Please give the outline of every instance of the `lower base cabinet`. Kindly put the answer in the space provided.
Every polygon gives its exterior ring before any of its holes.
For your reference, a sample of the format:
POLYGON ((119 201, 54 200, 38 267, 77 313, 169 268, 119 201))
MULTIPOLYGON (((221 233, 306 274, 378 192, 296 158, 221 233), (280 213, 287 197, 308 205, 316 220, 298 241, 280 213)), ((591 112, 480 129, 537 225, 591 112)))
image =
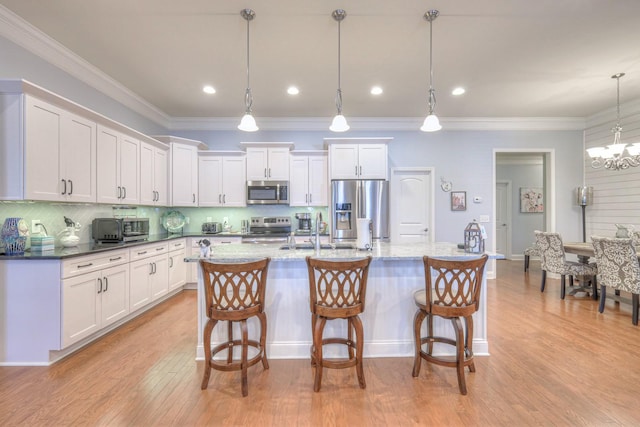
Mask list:
POLYGON ((132 260, 130 264, 130 311, 133 312, 145 306, 154 300, 168 293, 169 274, 168 263, 168 247, 166 243, 156 245, 148 245, 136 247, 131 249, 130 256, 132 260))
POLYGON ((169 280, 168 286, 170 291, 181 287, 186 283, 187 267, 187 263, 183 260, 186 256, 186 249, 184 243, 183 243, 182 247, 176 250, 170 251, 168 260, 169 280))

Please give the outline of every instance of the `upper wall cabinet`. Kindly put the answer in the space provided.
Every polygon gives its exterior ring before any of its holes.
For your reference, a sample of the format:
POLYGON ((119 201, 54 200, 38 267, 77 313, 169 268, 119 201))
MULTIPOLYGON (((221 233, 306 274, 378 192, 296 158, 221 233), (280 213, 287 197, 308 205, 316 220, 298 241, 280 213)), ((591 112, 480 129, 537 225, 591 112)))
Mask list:
POLYGON ((168 148, 163 146, 158 147, 146 142, 141 142, 140 151, 140 203, 144 205, 153 205, 166 206, 168 202, 168 178, 169 152, 168 148))
POLYGON ((199 157, 199 206, 209 206, 242 207, 246 206, 246 160, 245 153, 241 152, 200 152, 199 157))
POLYGON ((96 202, 96 123, 58 105, 43 100, 37 97, 17 91, 13 93, 0 93, 0 200, 34 200, 80 202, 96 202))
POLYGON ((390 138, 351 138, 347 139, 324 139, 329 146, 330 180, 358 179, 388 179, 388 156, 387 143, 390 138))
POLYGON ((169 172, 170 191, 169 202, 171 206, 182 207, 198 207, 198 151, 208 147, 199 141, 171 136, 152 136, 157 140, 170 145, 169 172))
POLYGON ((247 170, 247 175, 246 179, 249 181, 289 181, 289 153, 294 143, 240 143, 246 146, 247 160, 246 158, 247 170))
POLYGON ((292 151, 290 157, 290 206, 328 206, 328 198, 327 151, 314 152, 310 151, 292 151))
POLYGON ((139 190, 139 170, 140 140, 106 126, 98 125, 97 150, 98 160, 97 165, 97 199, 98 203, 122 204, 136 204, 140 203, 139 190))

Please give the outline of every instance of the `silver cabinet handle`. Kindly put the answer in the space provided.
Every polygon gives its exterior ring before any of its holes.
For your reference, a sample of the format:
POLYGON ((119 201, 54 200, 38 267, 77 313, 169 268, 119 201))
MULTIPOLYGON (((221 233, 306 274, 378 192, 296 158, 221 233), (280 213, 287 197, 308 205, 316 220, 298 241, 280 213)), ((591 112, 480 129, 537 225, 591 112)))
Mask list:
POLYGON ((104 292, 107 292, 108 290, 108 281, 107 277, 104 277, 104 279, 105 287, 104 292))
POLYGON ((360 173, 358 174, 362 175, 362 166, 360 166, 360 172, 359 170, 360 173))
POLYGON ((312 203, 312 194, 309 194, 309 203, 312 203))
POLYGON ((98 280, 100 287, 99 285, 99 289, 97 293, 100 294, 102 291, 102 287, 103 283, 101 278, 96 279, 98 280))
POLYGON ((66 181, 67 180, 63 179, 61 180, 63 184, 64 184, 62 193, 61 193, 62 195, 66 194, 67 188, 66 181))
POLYGON ((127 195, 126 187, 123 186, 122 188, 123 190, 123 199, 126 199, 127 195))
POLYGON ((143 255, 147 253, 147 251, 142 251, 144 252, 139 252, 136 254, 140 255, 143 255))
POLYGON ((195 203, 196 199, 195 193, 193 193, 192 196, 193 203, 195 203))
POLYGON ((222 196, 223 195, 219 194, 219 204, 222 204, 222 196))
POLYGON ((122 193, 121 188, 119 185, 117 188, 117 194, 118 192, 117 198, 120 199, 122 198, 122 193))
POLYGON ((271 177, 271 168, 269 168, 268 171, 268 177, 271 177))
POLYGON ((160 247, 155 249, 157 250, 155 251, 160 251, 164 250, 164 247, 160 247))
POLYGON ((114 258, 110 258, 109 261, 111 262, 116 261, 122 259, 122 256, 121 256, 114 258))
POLYGON ((90 263, 81 265, 78 265, 77 268, 85 268, 93 265, 93 264, 91 261, 90 263))
POLYGON ((308 203, 308 194, 305 194, 305 203, 308 203))
POLYGON ((72 195, 73 191, 73 182, 72 180, 68 180, 70 185, 70 190, 69 195, 72 195))
POLYGON ((226 194, 223 194, 223 204, 226 204, 226 194))
POLYGON ((264 177, 267 177, 267 168, 265 168, 264 171, 264 177))
POLYGON ((172 268, 173 268, 173 257, 170 257, 169 259, 170 263, 169 267, 172 268))
POLYGON ((357 177, 358 173, 358 167, 356 164, 355 169, 355 174, 357 177))

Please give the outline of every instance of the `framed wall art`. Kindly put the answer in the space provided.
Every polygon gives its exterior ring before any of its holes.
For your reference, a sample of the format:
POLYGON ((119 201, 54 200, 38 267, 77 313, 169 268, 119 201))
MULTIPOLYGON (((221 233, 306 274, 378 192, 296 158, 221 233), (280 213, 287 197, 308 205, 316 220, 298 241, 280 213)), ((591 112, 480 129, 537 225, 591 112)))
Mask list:
POLYGON ((466 191, 451 191, 451 211, 466 211, 466 191))
POLYGON ((520 213, 540 213, 544 212, 544 198, 543 189, 538 187, 520 187, 520 213))

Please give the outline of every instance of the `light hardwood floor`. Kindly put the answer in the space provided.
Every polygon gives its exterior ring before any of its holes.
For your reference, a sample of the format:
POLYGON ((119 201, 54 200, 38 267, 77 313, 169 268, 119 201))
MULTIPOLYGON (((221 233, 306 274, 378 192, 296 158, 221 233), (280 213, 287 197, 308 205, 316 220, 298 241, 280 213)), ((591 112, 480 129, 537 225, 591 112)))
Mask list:
POLYGON ((259 364, 249 369, 249 397, 241 398, 238 372, 213 372, 208 390, 200 391, 202 363, 194 360, 196 322, 195 291, 184 292, 85 349, 50 367, 0 367, 0 426, 48 425, 109 425, 120 426, 175 425, 390 425, 394 426, 429 425, 525 426, 530 425, 594 425, 640 425, 640 327, 632 326, 629 306, 608 302, 605 313, 599 314, 596 301, 568 296, 563 302, 559 296, 559 280, 548 279, 547 290, 541 295, 539 264, 532 260, 529 274, 522 273, 522 262, 499 261, 498 279, 487 281, 490 356, 476 358, 477 373, 467 375, 468 396, 459 395, 454 369, 423 364, 420 378, 411 378, 412 358, 365 359, 366 390, 359 389, 354 370, 325 370, 321 392, 313 393, 313 374, 308 360, 270 360, 270 369, 265 372, 259 364))

